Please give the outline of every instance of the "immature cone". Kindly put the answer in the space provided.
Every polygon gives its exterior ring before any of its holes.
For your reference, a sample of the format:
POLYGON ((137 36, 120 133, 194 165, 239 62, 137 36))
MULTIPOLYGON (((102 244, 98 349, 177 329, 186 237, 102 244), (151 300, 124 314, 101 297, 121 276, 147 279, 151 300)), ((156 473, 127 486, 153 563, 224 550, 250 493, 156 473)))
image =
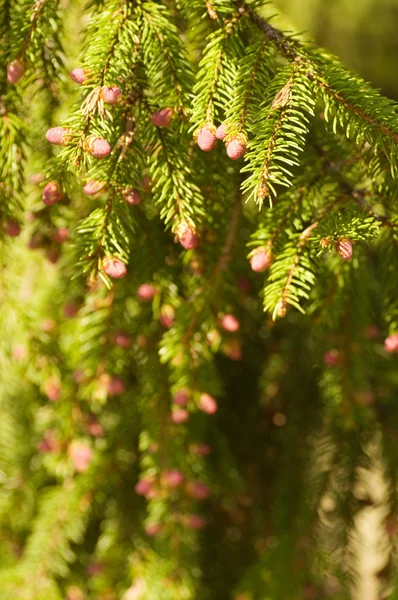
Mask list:
POLYGON ((72 460, 74 467, 77 472, 83 472, 87 470, 91 461, 93 455, 93 451, 91 447, 86 443, 77 441, 73 441, 68 448, 68 453, 72 460))
POLYGON ((53 240, 58 243, 61 244, 68 240, 69 238, 69 231, 66 227, 61 227, 53 233, 53 240))
POLYGON ((152 114, 151 118, 152 124, 158 127, 169 127, 174 116, 174 109, 171 107, 166 107, 159 110, 152 114))
POLYGON ((217 140, 216 135, 216 128, 211 124, 207 124, 201 127, 197 135, 197 141, 199 148, 203 151, 209 151, 213 149, 215 145, 217 140))
MULTIPOLYGON (((145 526, 145 530, 146 534, 150 537, 153 537, 157 535, 161 532, 162 528, 162 524, 160 523, 152 523, 154 524, 149 524, 145 526)), ((140 597, 142 598, 141 594, 140 597)), ((138 598, 138 596, 135 597, 138 598)))
POLYGON ((196 483, 188 483, 187 486, 187 491, 189 495, 193 498, 200 500, 206 499, 210 496, 210 492, 208 486, 203 483, 199 482, 194 482, 196 483))
POLYGON ((107 391, 110 396, 120 395, 120 394, 124 393, 125 389, 125 386, 124 381, 117 377, 111 377, 107 383, 106 388, 107 386, 107 391))
POLYGON ((21 229, 19 225, 16 221, 10 220, 9 221, 5 221, 2 226, 5 234, 11 237, 15 237, 19 236, 21 229))
POLYGON ((84 145, 84 149, 90 154, 94 157, 100 159, 105 157, 109 155, 111 151, 111 148, 109 144, 105 139, 92 134, 85 139, 84 145))
POLYGON ((103 260, 102 265, 103 270, 108 276, 112 278, 116 278, 116 279, 125 277, 127 272, 126 265, 119 259, 115 257, 110 256, 106 256, 103 260))
POLYGON ((103 191, 106 185, 106 182, 102 181, 95 180, 91 180, 87 182, 83 188, 84 193, 91 196, 94 196, 98 194, 102 191, 103 191))
POLYGON ((239 322, 234 315, 230 314, 226 314, 228 315, 225 315, 221 318, 220 323, 221 327, 226 331, 231 332, 236 332, 238 331, 240 327, 240 323, 239 322))
POLYGON ((167 487, 172 488, 170 489, 175 489, 179 487, 184 483, 185 479, 184 475, 179 471, 177 470, 172 470, 166 472, 162 474, 162 479, 167 487))
POLYGON ((227 128, 226 124, 222 123, 217 129, 215 133, 216 138, 219 140, 224 140, 227 135, 227 128))
POLYGON ((141 300, 147 302, 149 302, 153 300, 157 293, 157 291, 156 287, 150 284, 144 284, 140 285, 137 291, 137 297, 141 300))
POLYGON ((174 409, 171 413, 171 419, 173 423, 178 424, 182 424, 186 422, 189 418, 189 414, 188 411, 182 408, 177 408, 179 409, 174 409))
POLYGON ((200 396, 198 405, 200 409, 204 412, 208 414, 213 414, 218 410, 218 406, 216 401, 213 397, 206 393, 204 393, 200 396))
POLYGON ((175 404, 182 407, 187 405, 187 404, 189 400, 189 394, 187 390, 186 389, 182 389, 180 390, 174 394, 172 399, 175 404))
POLYGON ((47 207, 58 202, 63 199, 63 194, 61 189, 57 181, 53 180, 46 185, 43 190, 42 196, 43 202, 47 207))
POLYGON ((240 158, 244 154, 246 150, 247 142, 246 137, 242 134, 238 134, 227 143, 226 148, 227 153, 228 157, 232 159, 232 160, 236 160, 240 158))
POLYGON ((144 479, 139 480, 135 486, 135 491, 138 495, 147 496, 152 490, 153 484, 153 480, 148 478, 144 478, 144 479))
POLYGON ((263 246, 257 248, 252 256, 250 260, 251 267, 254 272, 262 272, 268 269, 271 263, 272 259, 272 254, 270 248, 267 246, 263 246))
POLYGON ((141 196, 137 190, 132 188, 128 190, 127 190, 123 195, 126 202, 131 205, 138 205, 140 204, 142 200, 141 196))
POLYGON ((398 352, 398 334, 392 334, 386 338, 384 344, 385 350, 390 353, 394 353, 398 352))
POLYGON ((121 96, 122 92, 120 88, 116 86, 104 86, 106 87, 102 87, 100 95, 105 102, 109 104, 115 104, 117 103, 120 96, 121 96))
POLYGON ((323 356, 323 361, 325 365, 330 366, 337 366, 341 361, 341 357, 340 352, 336 349, 331 349, 327 351, 326 351, 323 356))
POLYGON ((205 519, 199 515, 195 514, 189 514, 191 515, 186 515, 184 519, 184 523, 188 529, 199 530, 205 527, 206 523, 205 519))
POLYGON ((84 69, 82 68, 76 68, 69 73, 71 79, 75 82, 79 84, 83 84, 85 81, 86 77, 86 73, 84 69))
POLYGON ((132 338, 126 333, 124 332, 119 332, 115 334, 114 341, 115 345, 120 347, 126 349, 130 347, 132 342, 132 338))
POLYGON ((49 129, 46 133, 45 138, 51 143, 55 145, 66 145, 70 143, 73 132, 70 128, 60 127, 62 126, 58 126, 49 129))
POLYGON ((178 240, 185 249, 189 249, 196 248, 199 244, 199 239, 193 229, 189 226, 187 222, 181 221, 178 225, 176 229, 176 235, 178 240))
POLYGON ((352 258, 353 252, 353 246, 351 241, 347 239, 343 239, 341 240, 340 240, 335 243, 335 247, 336 251, 340 257, 344 260, 349 260, 352 258))
POLYGON ((199 456, 204 457, 209 455, 210 453, 211 455, 211 447, 207 444, 203 443, 199 443, 191 447, 191 452, 197 456, 199 456))
POLYGON ((221 350, 224 354, 226 356, 232 360, 241 360, 243 355, 240 341, 237 339, 230 339, 225 342, 221 345, 221 350))
POLYGON ((54 379, 51 378, 45 382, 44 387, 44 391, 47 397, 50 401, 55 402, 58 400, 61 393, 61 387, 58 381, 54 379))
POLYGON ((159 321, 162 326, 166 328, 170 328, 173 325, 175 316, 175 311, 173 307, 173 306, 166 304, 161 307, 159 321))
POLYGON ((7 79, 10 84, 15 84, 20 81, 24 74, 25 70, 25 66, 23 62, 17 59, 10 63, 7 69, 7 79))

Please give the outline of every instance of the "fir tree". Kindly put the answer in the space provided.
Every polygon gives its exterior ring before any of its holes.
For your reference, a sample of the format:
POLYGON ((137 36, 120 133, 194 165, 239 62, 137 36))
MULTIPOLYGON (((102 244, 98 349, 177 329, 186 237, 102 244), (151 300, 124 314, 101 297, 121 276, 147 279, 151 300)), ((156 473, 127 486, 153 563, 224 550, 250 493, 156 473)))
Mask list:
POLYGON ((382 597, 397 598, 397 448, 398 256, 398 108, 324 50, 275 28, 264 16, 264 0, 91 0, 87 5, 79 0, 0 0, 0 217, 1 224, 0 417, 0 599, 37 600, 157 600, 350 598, 358 576, 356 522, 363 508, 375 502, 374 489, 366 490, 366 473, 379 473, 386 489, 379 531, 386 559, 378 583, 382 597))

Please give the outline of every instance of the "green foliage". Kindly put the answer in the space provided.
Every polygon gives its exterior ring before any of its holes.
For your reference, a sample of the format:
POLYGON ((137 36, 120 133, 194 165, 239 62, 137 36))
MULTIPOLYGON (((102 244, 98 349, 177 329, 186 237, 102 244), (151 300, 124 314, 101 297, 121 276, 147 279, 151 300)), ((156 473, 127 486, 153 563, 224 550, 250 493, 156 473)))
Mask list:
POLYGON ((282 31, 264 17, 267 2, 232 0, 120 0, 11 2, 0 0, 0 309, 0 599, 37 600, 176 600, 269 600, 335 597, 350 598, 362 575, 358 559, 358 518, 377 501, 384 506, 386 516, 377 533, 386 548, 379 587, 396 595, 397 466, 396 449, 398 381, 393 343, 398 331, 397 276, 397 107, 327 52, 282 31), (226 136, 205 153, 197 146, 198 131, 206 124, 210 135, 224 123, 226 136), (58 126, 69 128, 60 148, 45 141, 46 130, 58 126), (106 258, 119 259, 128 272, 118 279, 105 272, 106 258), (110 144, 102 159, 92 155, 92 136, 110 144), (66 78, 64 62, 72 69, 83 68, 82 85, 66 78), (16 83, 6 72, 16 59, 23 68, 16 83), (239 142, 243 155, 231 161, 225 148, 239 142), (104 87, 119 87, 119 99, 110 102, 104 87), (60 191, 53 204, 48 203, 48 183, 60 191), (380 481, 380 500, 369 482, 376 474, 380 481))

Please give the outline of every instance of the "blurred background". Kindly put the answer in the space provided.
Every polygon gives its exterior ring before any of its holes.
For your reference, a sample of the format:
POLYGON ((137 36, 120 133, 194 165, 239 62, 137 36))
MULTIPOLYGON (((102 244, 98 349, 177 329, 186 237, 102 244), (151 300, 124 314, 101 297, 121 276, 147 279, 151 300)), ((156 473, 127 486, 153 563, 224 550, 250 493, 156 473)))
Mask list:
POLYGON ((275 18, 275 22, 292 31, 302 31, 305 37, 309 37, 341 58, 345 65, 359 73, 363 78, 382 90, 383 94, 398 101, 398 0, 274 0, 273 7, 269 9, 268 14, 272 14, 275 6, 284 16, 275 18))

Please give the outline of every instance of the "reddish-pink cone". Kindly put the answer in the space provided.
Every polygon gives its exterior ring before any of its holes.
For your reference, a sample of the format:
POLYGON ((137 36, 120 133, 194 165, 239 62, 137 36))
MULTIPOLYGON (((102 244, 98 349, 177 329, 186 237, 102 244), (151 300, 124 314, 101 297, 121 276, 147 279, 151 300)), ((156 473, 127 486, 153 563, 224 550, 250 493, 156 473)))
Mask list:
POLYGON ((21 230, 20 226, 16 221, 10 220, 9 221, 5 221, 2 225, 3 230, 5 234, 11 237, 15 237, 19 236, 21 230))
POLYGON ((69 231, 68 229, 64 227, 60 227, 59 229, 54 232, 52 236, 54 241, 60 244, 66 242, 69 238, 69 231))
POLYGON ((140 285, 137 291, 137 297, 141 300, 145 302, 149 302, 153 300, 157 293, 157 291, 156 287, 150 284, 145 283, 140 285))
POLYGON ((254 272, 262 272, 268 269, 271 263, 272 259, 272 254, 270 248, 266 246, 262 246, 257 248, 252 256, 250 260, 251 267, 254 272))
POLYGON ((196 444, 193 446, 191 448, 192 453, 198 456, 204 457, 209 455, 211 452, 211 448, 208 444, 204 443, 198 443, 200 444, 196 444))
POLYGON ((135 486, 135 491, 138 495, 147 496, 152 491, 153 483, 153 479, 149 478, 144 478, 139 480, 135 486))
POLYGON ((227 143, 226 148, 227 154, 230 159, 235 160, 239 159, 246 151, 247 141, 244 135, 239 134, 233 138, 227 143))
POLYGON ((101 89, 101 96, 104 101, 109 104, 115 104, 118 102, 120 95, 121 97, 122 92, 120 88, 116 86, 106 86, 101 89))
POLYGON ((216 138, 219 140, 224 140, 227 135, 227 128, 226 124, 222 123, 217 129, 215 133, 216 138))
POLYGON ((171 107, 166 107, 159 110, 152 114, 151 118, 152 124, 158 127, 169 127, 174 116, 174 109, 171 107))
POLYGON ((195 530, 199 530, 205 527, 206 523, 206 520, 201 516, 196 514, 189 514, 191 515, 186 515, 184 519, 184 522, 187 528, 195 530))
POLYGON ((58 182, 54 180, 50 182, 44 187, 42 195, 43 202, 47 207, 58 202, 63 199, 63 194, 58 182))
POLYGON ((131 205, 138 205, 140 204, 142 200, 141 196, 137 190, 132 188, 132 189, 127 190, 123 195, 126 202, 131 205))
POLYGON ((192 482, 187 484, 187 491, 189 495, 193 498, 200 500, 207 499, 210 495, 210 491, 207 485, 203 483, 199 482, 192 482))
POLYGON ((216 134, 216 128, 211 124, 207 124, 201 127, 197 135, 197 142, 200 149, 205 152, 210 151, 213 149, 217 141, 216 134))
POLYGON ((23 62, 17 59, 10 63, 7 69, 7 79, 10 84, 14 84, 18 83, 23 76, 25 71, 25 66, 23 62))
POLYGON ((180 390, 174 394, 172 399, 175 404, 182 407, 187 405, 187 404, 189 400, 189 394, 187 390, 186 389, 182 389, 180 390))
POLYGON ((324 364, 328 366, 335 366, 339 365, 341 361, 341 357, 340 352, 336 349, 330 349, 324 353, 323 358, 324 364))
POLYGON ((83 84, 85 81, 86 77, 86 73, 84 69, 82 68, 76 68, 69 73, 71 79, 75 82, 79 84, 83 84))
POLYGON ((200 409, 204 412, 208 414, 213 414, 217 411, 218 407, 216 400, 210 395, 206 393, 204 393, 200 396, 198 405, 200 409))
POLYGON ((87 152, 94 157, 99 159, 104 158, 111 153, 111 148, 108 142, 103 138, 97 136, 93 134, 86 138, 84 143, 84 147, 87 152))
POLYGON ((172 470, 166 472, 162 474, 162 479, 167 487, 174 489, 175 489, 179 487, 184 483, 185 479, 184 475, 179 471, 177 470, 172 470))
POLYGON ((115 334, 114 341, 115 345, 125 349, 129 348, 131 346, 132 340, 130 336, 127 333, 123 332, 118 332, 115 334))
POLYGON ((335 248, 338 255, 344 260, 349 260, 352 258, 353 252, 353 245, 351 241, 347 239, 341 239, 335 243, 335 248))
POLYGON ((87 425, 87 429, 90 435, 94 437, 99 437, 103 435, 104 431, 104 430, 101 424, 95 419, 91 419, 87 425))
POLYGON ((221 345, 221 350, 224 354, 226 356, 232 360, 241 360, 243 355, 241 345, 239 339, 230 339, 225 342, 221 345))
POLYGON ((175 316, 175 311, 173 307, 174 306, 168 305, 166 304, 161 307, 159 321, 162 326, 166 328, 170 328, 173 325, 175 316))
POLYGON ((72 300, 69 300, 64 306, 63 313, 66 318, 74 318, 77 314, 78 313, 80 308, 80 304, 72 300))
POLYGON ((225 315, 221 318, 220 323, 221 327, 226 331, 231 332, 236 332, 238 331, 240 327, 240 323, 239 322, 234 315, 230 314, 226 314, 228 315, 225 315))
POLYGON ((102 265, 103 270, 108 276, 112 278, 116 278, 116 279, 125 277, 127 272, 126 265, 119 259, 115 257, 110 256, 106 256, 103 260, 102 265))
POLYGON ((390 353, 394 353, 398 352, 398 334, 394 333, 396 334, 392 334, 385 339, 384 346, 386 351, 390 353))
POLYGON ((59 399, 61 392, 61 388, 60 383, 55 379, 51 378, 45 382, 44 387, 44 391, 47 397, 50 401, 55 402, 59 399))
POLYGON ((92 459, 93 455, 93 451, 91 447, 86 443, 77 441, 73 441, 68 448, 68 453, 74 465, 75 470, 78 472, 83 472, 87 470, 92 459))
POLYGON ((173 423, 178 424, 182 424, 186 422, 189 418, 189 414, 188 411, 182 408, 174 409, 171 413, 171 419, 173 423))
POLYGON ((43 453, 48 453, 55 452, 59 449, 59 445, 56 439, 52 430, 46 430, 42 439, 38 444, 37 447, 38 452, 43 453))
POLYGON ((102 181, 94 180, 92 180, 87 182, 83 188, 84 193, 91 196, 94 196, 98 194, 102 191, 103 191, 106 185, 106 182, 102 181))
POLYGON ((160 533, 162 529, 162 524, 158 523, 153 523, 145 526, 145 530, 146 534, 150 537, 154 537, 160 533))
POLYGON ((189 249, 196 248, 199 244, 199 239, 194 230, 190 227, 186 221, 181 221, 178 225, 176 229, 176 235, 178 240, 185 249, 189 249))
POLYGON ((123 380, 117 377, 110 377, 110 378, 107 382, 107 391, 110 396, 120 395, 120 394, 124 393, 125 389, 126 389, 123 380))
POLYGON ((71 140, 73 132, 70 128, 60 127, 62 126, 58 126, 49 129, 46 133, 45 138, 51 143, 55 145, 67 145, 71 140))

